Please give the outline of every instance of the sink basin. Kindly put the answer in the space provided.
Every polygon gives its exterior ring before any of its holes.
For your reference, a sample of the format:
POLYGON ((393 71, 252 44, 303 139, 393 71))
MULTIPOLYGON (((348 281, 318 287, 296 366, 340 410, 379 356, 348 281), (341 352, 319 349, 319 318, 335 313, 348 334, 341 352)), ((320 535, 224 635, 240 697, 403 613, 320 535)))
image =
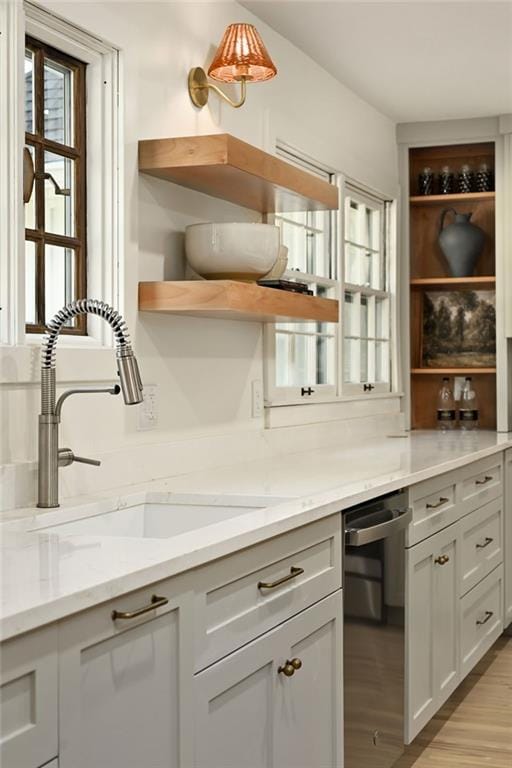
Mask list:
POLYGON ((145 538, 167 538, 198 529, 260 509, 274 505, 285 499, 264 499, 260 497, 238 497, 223 503, 205 497, 199 501, 160 501, 147 501, 118 509, 42 528, 38 528, 38 532, 52 532, 67 535, 107 536, 145 538))

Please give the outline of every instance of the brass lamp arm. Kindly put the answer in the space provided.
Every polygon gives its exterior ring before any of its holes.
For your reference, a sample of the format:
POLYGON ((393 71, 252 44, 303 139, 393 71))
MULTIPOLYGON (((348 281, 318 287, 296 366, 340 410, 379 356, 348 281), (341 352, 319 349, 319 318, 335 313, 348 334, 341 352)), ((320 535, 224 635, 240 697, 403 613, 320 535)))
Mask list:
POLYGON ((244 76, 240 79, 241 89, 240 98, 238 101, 234 101, 217 86, 209 82, 205 71, 200 67, 195 67, 189 71, 188 85, 190 97, 194 105, 200 108, 205 106, 208 100, 209 90, 214 91, 221 98, 233 107, 238 108, 244 104, 246 99, 246 88, 247 80, 244 76))
POLYGON ((240 100, 234 101, 217 86, 211 83, 208 83, 208 88, 216 93, 224 100, 232 106, 232 107, 237 108, 241 107, 246 101, 246 84, 247 82, 245 77, 240 79, 241 87, 240 100))

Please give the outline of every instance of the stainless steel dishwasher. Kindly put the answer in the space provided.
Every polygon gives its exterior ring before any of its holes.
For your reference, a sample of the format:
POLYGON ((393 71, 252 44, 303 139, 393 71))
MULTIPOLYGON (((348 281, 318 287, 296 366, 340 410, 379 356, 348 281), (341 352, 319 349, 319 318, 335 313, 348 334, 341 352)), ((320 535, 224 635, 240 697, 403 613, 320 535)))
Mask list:
POLYGON ((404 751, 404 665, 405 633, 404 617, 405 601, 405 530, 412 517, 405 491, 387 495, 348 510, 344 513, 345 542, 344 561, 344 679, 345 768, 390 768, 404 751))

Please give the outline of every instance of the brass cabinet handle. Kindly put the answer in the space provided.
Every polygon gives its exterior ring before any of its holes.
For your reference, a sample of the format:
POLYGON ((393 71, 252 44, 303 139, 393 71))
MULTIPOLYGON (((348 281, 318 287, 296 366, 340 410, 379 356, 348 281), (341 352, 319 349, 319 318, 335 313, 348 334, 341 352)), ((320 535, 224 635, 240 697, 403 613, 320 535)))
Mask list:
POLYGON ((294 658, 286 661, 284 665, 280 666, 278 669, 278 673, 281 673, 288 677, 294 676, 295 671, 299 670, 302 666, 302 661, 298 658, 294 658))
POLYGON ((476 621, 476 625, 483 625, 487 623, 491 618, 494 614, 494 612, 492 611, 485 611, 485 618, 482 620, 478 620, 476 621))
POLYGON ((303 568, 291 566, 289 574, 273 582, 269 582, 259 581, 257 585, 258 589, 273 589, 289 581, 294 579, 305 572, 303 568))
POLYGON ((168 604, 168 599, 164 597, 159 597, 156 595, 152 595, 150 604, 133 611, 122 611, 112 610, 111 617, 113 621, 120 619, 132 619, 148 613, 157 608, 164 606, 168 604))
POLYGON ((476 548, 480 548, 481 549, 485 548, 493 542, 495 540, 491 537, 485 537, 484 543, 481 544, 479 543, 476 544, 476 548))
POLYGON ((426 508, 429 509, 435 509, 449 502, 449 499, 445 497, 440 497, 438 502, 434 504, 428 503, 426 504, 426 508))
POLYGON ((487 475, 481 480, 476 480, 475 483, 477 485, 484 485, 493 480, 493 476, 487 476, 487 475))
POLYGON ((448 555, 442 555, 438 557, 437 557, 434 562, 439 565, 443 565, 449 562, 450 559, 448 555))

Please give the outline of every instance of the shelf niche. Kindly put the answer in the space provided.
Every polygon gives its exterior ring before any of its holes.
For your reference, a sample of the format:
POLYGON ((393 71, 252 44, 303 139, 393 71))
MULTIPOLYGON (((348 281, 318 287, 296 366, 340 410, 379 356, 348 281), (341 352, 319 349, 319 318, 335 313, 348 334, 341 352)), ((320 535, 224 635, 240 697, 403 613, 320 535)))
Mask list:
POLYGON ((459 145, 413 148, 409 149, 410 213, 410 276, 411 294, 410 298, 411 348, 411 419, 413 429, 431 429, 436 427, 436 403, 443 376, 475 377, 475 386, 480 402, 480 427, 496 429, 496 371, 494 367, 480 368, 429 368, 422 366, 423 324, 423 305, 425 292, 484 291, 494 291, 496 286, 495 267, 495 192, 418 196, 418 176, 424 167, 431 167, 436 177, 443 166, 448 165, 456 175, 463 164, 469 164, 474 171, 484 161, 494 170, 494 143, 460 144, 459 145), (473 213, 471 221, 481 227, 487 235, 483 252, 477 264, 474 276, 462 278, 453 278, 438 243, 441 214, 443 210, 452 207, 459 213, 473 213))
POLYGON ((208 135, 139 141, 139 172, 169 181, 262 213, 338 209, 338 187, 228 134, 208 135))
POLYGON ((301 322, 305 321, 328 322, 338 322, 338 301, 333 299, 325 299, 294 292, 263 287, 256 284, 225 280, 207 281, 173 281, 143 282, 139 283, 139 310, 146 311, 189 316, 261 322, 301 322))

